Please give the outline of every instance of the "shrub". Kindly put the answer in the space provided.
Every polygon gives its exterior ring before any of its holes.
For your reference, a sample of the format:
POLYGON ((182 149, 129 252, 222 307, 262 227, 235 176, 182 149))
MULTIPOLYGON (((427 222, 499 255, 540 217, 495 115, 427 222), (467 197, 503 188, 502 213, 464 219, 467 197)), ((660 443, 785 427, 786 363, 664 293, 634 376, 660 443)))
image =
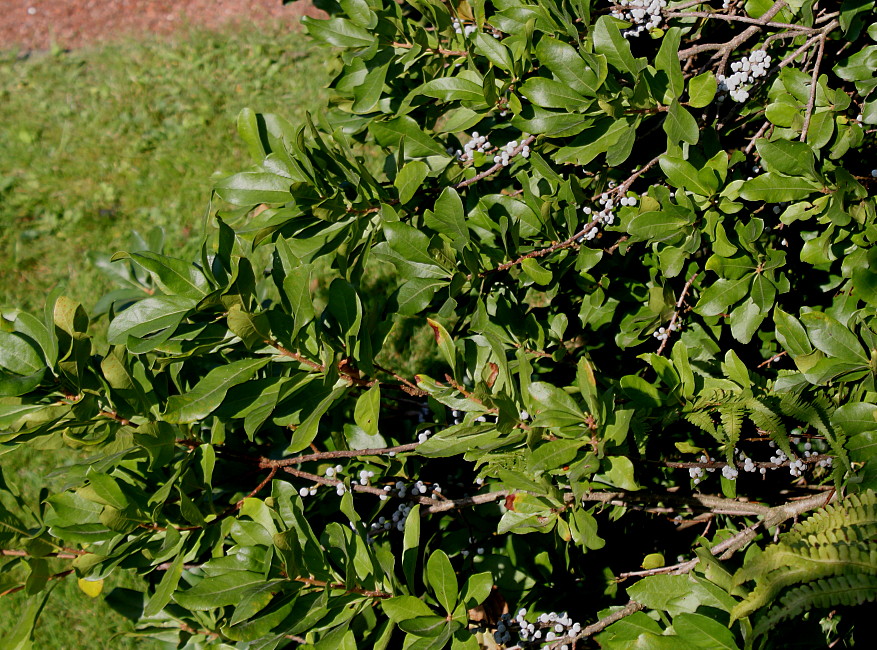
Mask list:
POLYGON ((86 311, 56 291, 42 317, 10 313, 0 334, 2 444, 89 449, 90 458, 63 469, 66 487, 27 505, 7 485, 2 537, 7 591, 22 583, 39 606, 48 595, 48 557, 63 558, 87 590, 118 569, 146 576, 148 591, 115 590, 106 597, 145 633, 187 647, 495 647, 758 647, 853 638, 860 604, 877 598, 875 435, 877 353, 873 126, 877 121, 873 4, 848 0, 833 12, 810 0, 725 2, 721 11, 701 2, 466 2, 348 0, 323 3, 328 20, 305 19, 310 35, 337 49, 331 101, 302 126, 245 109, 237 125, 258 165, 217 183, 215 193, 224 203, 196 261, 183 261, 143 245, 114 257, 126 289, 100 301, 109 321, 106 350, 91 340, 86 311))

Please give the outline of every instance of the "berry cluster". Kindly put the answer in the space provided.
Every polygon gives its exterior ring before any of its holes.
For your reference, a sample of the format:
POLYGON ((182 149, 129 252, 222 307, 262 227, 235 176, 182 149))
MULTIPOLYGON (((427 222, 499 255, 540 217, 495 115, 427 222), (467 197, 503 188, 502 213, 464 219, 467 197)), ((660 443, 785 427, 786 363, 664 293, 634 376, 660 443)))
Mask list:
MULTIPOLYGON (((599 224, 610 225, 614 224, 616 216, 614 211, 616 207, 616 202, 609 192, 603 192, 597 200, 601 208, 597 211, 589 206, 582 206, 582 212, 592 221, 597 221, 599 227, 599 224)), ((618 200, 617 205, 624 207, 634 207, 637 203, 637 198, 625 196, 618 200)), ((586 234, 579 238, 579 242, 589 241, 595 238, 598 232, 598 227, 593 227, 586 234)), ((615 182, 609 182, 609 188, 611 189, 615 186, 615 182)))
POLYGON ((658 27, 662 20, 661 10, 667 6, 667 0, 620 0, 610 14, 616 18, 631 23, 636 26, 624 31, 623 35, 627 38, 638 36, 642 33, 658 27))
POLYGON ((676 330, 681 328, 681 324, 678 320, 671 323, 666 327, 660 327, 652 334, 655 338, 661 341, 665 341, 669 338, 670 332, 676 331, 676 330))
POLYGON ((455 33, 461 34, 465 37, 469 36, 477 30, 477 26, 473 24, 465 24, 457 18, 452 18, 452 24, 454 28, 455 33))
MULTIPOLYGON (((719 93, 727 93, 736 102, 745 102, 749 97, 748 88, 759 78, 766 75, 771 62, 771 57, 763 50, 756 50, 747 57, 731 64, 733 74, 727 78, 723 75, 717 75, 719 93)), ((723 100, 723 94, 719 94, 719 101, 723 100)))
MULTIPOLYGON (((579 634, 582 629, 581 624, 573 621, 565 612, 560 614, 553 612, 541 614, 535 622, 529 622, 526 618, 527 610, 522 608, 513 619, 510 613, 503 614, 498 623, 494 638, 497 643, 508 645, 512 640, 512 632, 517 632, 522 647, 534 648, 539 647, 546 649, 553 647, 552 642, 562 641, 567 637, 573 637, 579 634)), ((570 644, 562 643, 558 650, 569 650, 570 644)))
MULTIPOLYGON (((831 455, 820 459, 821 452, 813 449, 814 444, 806 440, 803 445, 803 457, 796 457, 792 460, 781 450, 776 448, 776 444, 771 440, 768 445, 776 451, 767 462, 771 465, 759 464, 740 449, 734 449, 734 456, 738 458, 738 462, 730 463, 722 467, 722 475, 729 480, 736 480, 740 469, 748 473, 759 473, 764 476, 768 469, 778 469, 787 465, 791 476, 800 477, 810 464, 819 467, 828 469, 832 467, 833 461, 831 455)), ((710 467, 711 460, 704 454, 698 458, 698 462, 705 465, 688 468, 689 475, 695 485, 699 484, 705 477, 707 473, 713 473, 717 467, 710 467)), ((792 444, 800 446, 801 440, 797 437, 791 437, 792 444)), ((824 442, 817 440, 815 444, 824 451, 825 446, 824 442)), ((792 432, 801 431, 797 429, 792 432)))
POLYGON ((491 148, 492 144, 488 141, 487 136, 481 135, 477 132, 473 132, 469 141, 465 143, 463 150, 457 150, 454 152, 457 158, 461 162, 468 162, 473 160, 474 156, 473 152, 476 151, 483 153, 491 148))
MULTIPOLYGON (((518 141, 514 140, 508 142, 493 159, 494 163, 501 164, 504 166, 508 166, 515 150, 519 145, 518 141)), ((528 158, 530 153, 530 149, 528 145, 524 144, 520 153, 523 158, 528 158)))

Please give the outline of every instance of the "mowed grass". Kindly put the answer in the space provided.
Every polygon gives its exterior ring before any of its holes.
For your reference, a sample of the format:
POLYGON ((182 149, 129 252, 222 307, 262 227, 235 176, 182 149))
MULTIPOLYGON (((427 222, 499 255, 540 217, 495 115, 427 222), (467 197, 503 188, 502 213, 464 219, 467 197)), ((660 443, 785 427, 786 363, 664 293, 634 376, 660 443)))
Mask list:
MULTIPOLYGON (((196 252, 209 202, 212 179, 244 169, 251 163, 235 130, 235 117, 243 107, 282 114, 295 124, 322 104, 327 76, 324 53, 310 44, 301 32, 288 25, 212 33, 192 29, 174 39, 108 45, 69 53, 47 53, 20 60, 15 52, 0 52, 0 310, 19 308, 40 314, 48 291, 60 282, 66 294, 90 308, 110 286, 88 262, 88 251, 110 254, 124 248, 132 229, 145 234, 156 225, 166 230, 166 253, 186 259, 196 252)), ((35 647, 73 649, 99 647, 156 649, 163 645, 119 635, 132 630, 131 624, 104 604, 81 593, 73 576, 62 579, 45 606, 36 632, 35 647)), ((4 475, 34 507, 46 475, 56 467, 81 459, 77 451, 19 449, 0 457, 4 475)), ((8 638, 27 607, 21 591, 0 598, 0 638, 8 638)), ((116 586, 139 588, 136 577, 115 575, 106 581, 104 594, 116 586)), ((50 572, 66 570, 69 561, 52 560, 50 572)))
POLYGON ((282 114, 294 123, 304 120, 305 111, 320 108, 327 77, 323 56, 301 32, 288 25, 274 29, 252 28, 217 34, 193 29, 171 41, 147 40, 59 54, 41 54, 22 61, 11 51, 0 56, 0 307, 41 311, 46 292, 58 282, 66 285, 66 294, 89 307, 110 287, 88 264, 87 253, 92 250, 107 254, 123 249, 132 228, 144 233, 155 225, 165 228, 168 253, 186 259, 198 248, 213 179, 239 171, 251 163, 235 129, 235 118, 243 107, 282 114))

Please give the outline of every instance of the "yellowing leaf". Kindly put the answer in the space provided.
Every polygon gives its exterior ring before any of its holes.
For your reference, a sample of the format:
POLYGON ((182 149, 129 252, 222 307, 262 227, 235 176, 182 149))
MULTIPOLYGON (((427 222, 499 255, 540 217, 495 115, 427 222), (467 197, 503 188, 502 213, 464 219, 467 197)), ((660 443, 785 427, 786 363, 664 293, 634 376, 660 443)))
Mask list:
POLYGON ((104 583, 103 579, 97 580, 88 580, 90 579, 79 578, 77 581, 79 588, 88 596, 92 598, 98 597, 102 592, 104 583))

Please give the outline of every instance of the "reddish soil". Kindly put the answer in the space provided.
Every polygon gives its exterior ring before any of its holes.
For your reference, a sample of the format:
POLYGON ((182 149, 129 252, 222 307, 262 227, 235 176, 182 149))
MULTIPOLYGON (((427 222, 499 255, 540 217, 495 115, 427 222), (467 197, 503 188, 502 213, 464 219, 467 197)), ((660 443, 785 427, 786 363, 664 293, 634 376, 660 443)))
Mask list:
POLYGON ((245 22, 249 23, 282 22, 296 28, 303 15, 319 16, 323 14, 307 0, 301 0, 284 6, 281 0, 0 0, 0 49, 45 50, 54 45, 66 49, 77 48, 104 40, 113 40, 146 33, 168 35, 187 25, 197 25, 209 28, 219 28, 230 23, 245 22))

